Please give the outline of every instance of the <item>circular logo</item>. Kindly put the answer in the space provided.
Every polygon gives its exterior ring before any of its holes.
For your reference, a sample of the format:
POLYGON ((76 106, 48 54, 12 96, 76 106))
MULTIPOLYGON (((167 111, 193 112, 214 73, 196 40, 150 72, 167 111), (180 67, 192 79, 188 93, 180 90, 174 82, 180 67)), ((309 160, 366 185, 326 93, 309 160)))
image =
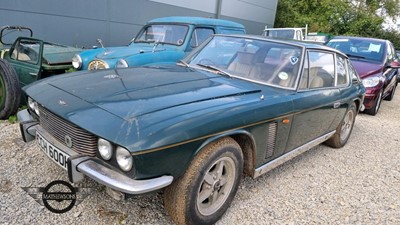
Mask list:
POLYGON ((45 207, 49 210, 54 213, 63 213, 67 212, 72 209, 76 202, 76 191, 74 187, 69 183, 65 181, 59 180, 55 180, 57 181, 53 181, 46 186, 42 194, 42 200, 45 207))
POLYGON ((66 135, 65 138, 65 143, 67 147, 71 148, 72 146, 72 140, 70 136, 68 135, 66 135))

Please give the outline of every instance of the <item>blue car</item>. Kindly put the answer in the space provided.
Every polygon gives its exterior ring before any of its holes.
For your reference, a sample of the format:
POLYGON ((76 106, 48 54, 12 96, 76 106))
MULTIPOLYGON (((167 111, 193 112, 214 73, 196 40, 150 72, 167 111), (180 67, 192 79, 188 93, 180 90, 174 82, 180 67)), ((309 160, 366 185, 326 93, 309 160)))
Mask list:
POLYGON ((164 63, 175 63, 184 57, 193 49, 199 45, 213 34, 245 34, 245 29, 243 25, 235 22, 225 20, 195 17, 166 17, 151 20, 141 29, 137 36, 128 46, 92 49, 76 55, 72 59, 74 68, 80 70, 89 70, 130 67, 164 63))

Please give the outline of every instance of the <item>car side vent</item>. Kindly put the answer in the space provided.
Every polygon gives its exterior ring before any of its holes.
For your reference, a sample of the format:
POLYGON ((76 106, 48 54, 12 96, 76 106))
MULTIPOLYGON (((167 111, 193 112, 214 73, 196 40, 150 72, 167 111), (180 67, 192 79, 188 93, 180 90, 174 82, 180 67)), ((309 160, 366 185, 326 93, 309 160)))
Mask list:
POLYGON ((266 159, 272 156, 274 152, 276 144, 277 127, 277 123, 275 122, 276 123, 271 123, 268 125, 267 132, 267 137, 266 148, 265 159, 266 159))

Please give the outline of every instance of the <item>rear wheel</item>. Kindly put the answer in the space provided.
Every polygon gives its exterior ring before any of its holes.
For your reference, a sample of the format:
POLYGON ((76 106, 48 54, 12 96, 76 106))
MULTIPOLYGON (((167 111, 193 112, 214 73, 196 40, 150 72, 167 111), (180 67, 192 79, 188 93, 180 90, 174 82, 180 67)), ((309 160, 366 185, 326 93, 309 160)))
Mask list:
POLYGON ((351 134, 354 125, 355 119, 357 112, 355 103, 353 103, 347 111, 342 121, 339 125, 336 130, 336 133, 329 139, 325 142, 328 146, 330 146, 334 148, 340 148, 344 146, 347 142, 351 134))
POLYGON ((15 114, 18 109, 20 102, 21 92, 17 75, 15 71, 11 65, 5 61, 0 59, 0 119, 7 119, 10 115, 15 114))
POLYGON ((381 90, 375 102, 374 106, 370 109, 365 109, 365 111, 364 112, 371 115, 375 116, 378 112, 380 108, 381 102, 382 100, 383 90, 381 90))
POLYGON ((211 143, 204 148, 193 160, 184 175, 167 187, 164 193, 164 202, 166 210, 174 221, 178 224, 213 224, 220 219, 227 209, 232 201, 237 191, 243 169, 243 156, 240 146, 232 139, 228 137, 211 143))

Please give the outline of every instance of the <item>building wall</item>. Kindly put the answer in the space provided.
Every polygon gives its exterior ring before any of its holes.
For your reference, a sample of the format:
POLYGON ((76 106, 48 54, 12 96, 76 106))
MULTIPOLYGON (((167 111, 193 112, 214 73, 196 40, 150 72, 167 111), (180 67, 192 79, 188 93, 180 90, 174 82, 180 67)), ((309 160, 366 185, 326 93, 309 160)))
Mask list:
POLYGON ((136 34, 146 21, 155 18, 167 16, 196 16, 226 19, 241 23, 246 27, 248 34, 261 34, 263 29, 266 25, 273 26, 278 0, 83 0, 42 0, 38 1, 30 0, 0 0, 0 26, 11 25, 27 26, 32 28, 35 37, 58 43, 80 47, 90 47, 97 44, 96 39, 101 38, 106 46, 126 45, 136 34))

